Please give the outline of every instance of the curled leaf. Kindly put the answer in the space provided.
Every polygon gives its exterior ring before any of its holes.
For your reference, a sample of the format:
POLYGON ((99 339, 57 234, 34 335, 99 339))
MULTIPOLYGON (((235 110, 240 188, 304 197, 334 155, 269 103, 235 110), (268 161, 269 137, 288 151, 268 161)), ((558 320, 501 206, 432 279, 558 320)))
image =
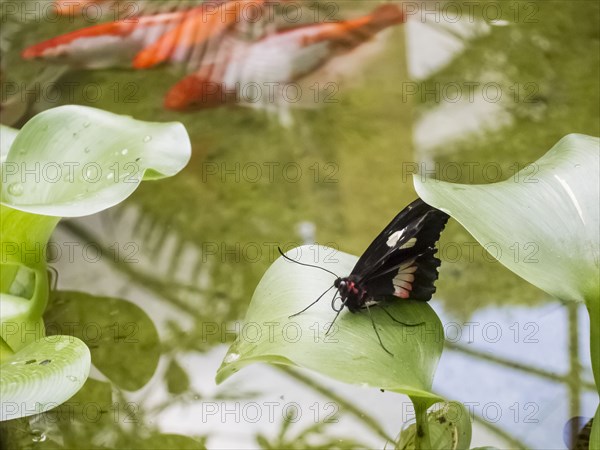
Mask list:
POLYGON ((48 110, 37 115, 24 125, 14 140, 1 167, 2 180, 0 194, 0 200, 3 204, 22 211, 52 216, 71 217, 93 214, 121 202, 131 194, 143 179, 156 179, 174 175, 187 164, 191 153, 191 145, 185 128, 179 123, 158 123, 146 122, 88 107, 69 105, 48 110))
POLYGON ((78 339, 71 336, 52 336, 43 338, 27 346, 1 363, 0 370, 2 375, 0 379, 0 396, 2 400, 0 411, 0 421, 8 420, 40 413, 56 407, 70 398, 82 387, 88 377, 90 366, 90 354, 86 345, 78 339))

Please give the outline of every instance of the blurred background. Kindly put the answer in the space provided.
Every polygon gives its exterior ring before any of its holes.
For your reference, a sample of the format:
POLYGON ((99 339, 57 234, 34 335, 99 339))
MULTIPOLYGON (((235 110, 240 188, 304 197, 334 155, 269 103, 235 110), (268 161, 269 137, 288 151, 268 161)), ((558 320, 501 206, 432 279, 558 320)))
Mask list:
MULTIPOLYGON (((81 392, 63 407, 45 414, 3 424, 3 431, 18 448, 388 448, 403 426, 414 418, 409 399, 373 388, 349 386, 300 370, 262 365, 251 366, 217 387, 213 379, 229 344, 235 338, 257 282, 278 255, 275 248, 317 243, 358 255, 398 211, 415 198, 413 172, 462 183, 490 183, 513 177, 570 132, 599 136, 599 3, 590 1, 490 1, 464 2, 294 1, 196 2, 184 1, 2 1, 0 43, 1 123, 18 128, 39 111, 65 104, 83 104, 150 121, 182 121, 193 139, 192 162, 176 177, 142 185, 126 202, 102 214, 59 223, 49 261, 59 275, 45 319, 50 333, 67 316, 92 350, 93 373, 81 392), (227 2, 232 8, 226 21, 213 19, 227 2), (381 5, 392 5, 403 15, 401 20, 381 5), (86 29, 74 38, 63 34, 86 29)), ((457 223, 451 220, 439 245, 442 265, 432 306, 444 322, 447 343, 434 380, 436 393, 463 402, 474 415, 473 447, 491 445, 501 448, 565 449, 564 426, 571 417, 592 417, 598 402, 589 362, 588 320, 585 308, 559 302, 506 270, 457 223)), ((515 243, 515 258, 535 258, 535 243, 515 243)))

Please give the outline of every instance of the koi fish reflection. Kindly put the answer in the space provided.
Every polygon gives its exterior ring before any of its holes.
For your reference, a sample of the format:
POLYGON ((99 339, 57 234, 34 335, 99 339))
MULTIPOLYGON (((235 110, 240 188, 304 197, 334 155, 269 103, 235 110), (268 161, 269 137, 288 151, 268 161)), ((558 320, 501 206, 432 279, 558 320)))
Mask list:
POLYGON ((135 20, 122 20, 96 25, 59 36, 29 47, 22 52, 23 58, 65 64, 76 68, 99 69, 113 67, 128 67, 136 69, 147 69, 162 63, 185 63, 192 74, 187 76, 169 90, 164 101, 166 109, 183 110, 215 107, 240 101, 239 87, 253 83, 281 85, 280 89, 314 73, 340 55, 350 54, 353 50, 370 41, 383 29, 405 22, 405 17, 400 7, 392 4, 382 4, 370 14, 349 20, 296 26, 285 29, 276 29, 270 33, 265 30, 274 24, 262 24, 264 29, 257 40, 242 37, 244 27, 255 24, 245 9, 251 7, 258 12, 270 0, 226 0, 219 2, 207 2, 187 10, 138 16, 135 20))

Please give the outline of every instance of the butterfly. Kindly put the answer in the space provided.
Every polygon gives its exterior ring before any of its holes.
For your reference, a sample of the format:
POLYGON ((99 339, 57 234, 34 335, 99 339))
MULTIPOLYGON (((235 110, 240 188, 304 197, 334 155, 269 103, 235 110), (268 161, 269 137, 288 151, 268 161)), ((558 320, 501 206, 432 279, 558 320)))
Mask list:
POLYGON ((315 304, 332 289, 336 290, 332 300, 332 307, 337 313, 328 331, 346 306, 351 313, 356 313, 364 309, 368 311, 374 330, 383 349, 390 354, 383 344, 374 322, 369 307, 377 305, 395 321, 407 326, 415 326, 421 324, 407 324, 396 319, 381 304, 391 298, 429 301, 436 289, 434 284, 438 277, 438 267, 442 264, 436 256, 437 249, 435 245, 449 218, 447 214, 417 199, 401 211, 374 240, 360 258, 349 275, 343 278, 324 268, 296 261, 281 253, 283 257, 298 264, 314 267, 327 271, 336 277, 332 286, 307 307, 289 317, 301 314, 315 304), (335 303, 339 296, 342 304, 336 308, 335 303))

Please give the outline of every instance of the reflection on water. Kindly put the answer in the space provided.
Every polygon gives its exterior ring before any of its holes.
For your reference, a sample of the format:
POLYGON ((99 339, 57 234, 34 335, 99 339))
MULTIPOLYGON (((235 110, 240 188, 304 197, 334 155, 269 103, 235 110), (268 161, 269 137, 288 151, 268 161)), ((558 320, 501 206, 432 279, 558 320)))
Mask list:
MULTIPOLYGON (((65 103, 86 103, 85 86, 100 86, 105 94, 87 104, 149 120, 178 120, 184 122, 194 140, 193 160, 176 178, 142 186, 123 206, 91 218, 62 222, 54 238, 61 253, 52 257, 60 279, 45 319, 63 332, 70 322, 72 333, 84 338, 91 349, 95 368, 82 391, 56 411, 3 425, 11 441, 34 448, 87 448, 91 446, 131 448, 233 448, 382 447, 413 417, 409 399, 368 387, 347 386, 310 373, 260 365, 249 367, 220 386, 214 384, 214 374, 235 335, 258 280, 277 255, 276 245, 288 248, 313 240, 358 255, 387 221, 415 197, 410 177, 416 168, 456 182, 491 182, 509 178, 570 131, 598 135, 598 40, 596 3, 502 2, 502 20, 476 13, 476 21, 464 16, 458 22, 443 14, 410 17, 407 26, 387 30, 370 51, 367 65, 348 58, 342 67, 353 67, 351 78, 342 81, 334 103, 289 110, 292 120, 284 122, 260 111, 234 107, 183 114, 162 109, 162 95, 186 72, 178 67, 161 67, 146 71, 116 70, 84 71, 20 60, 20 42, 34 43, 88 24, 81 21, 8 20, 2 32, 2 67, 3 93, 15 80, 58 87, 59 96, 3 97, 3 122, 19 125, 34 112, 65 103)), ((448 343, 436 375, 434 389, 446 397, 464 402, 475 419, 472 446, 560 448, 564 423, 572 416, 593 416, 597 402, 590 370, 587 314, 584 309, 560 304, 501 267, 457 223, 450 223, 439 246, 443 262, 434 307, 444 322, 448 343)), ((370 2, 337 2, 337 18, 357 17, 372 10, 370 2)), ((325 70, 309 81, 327 82, 339 75, 325 70)), ((535 256, 527 243, 516 243, 519 257, 535 256)))

